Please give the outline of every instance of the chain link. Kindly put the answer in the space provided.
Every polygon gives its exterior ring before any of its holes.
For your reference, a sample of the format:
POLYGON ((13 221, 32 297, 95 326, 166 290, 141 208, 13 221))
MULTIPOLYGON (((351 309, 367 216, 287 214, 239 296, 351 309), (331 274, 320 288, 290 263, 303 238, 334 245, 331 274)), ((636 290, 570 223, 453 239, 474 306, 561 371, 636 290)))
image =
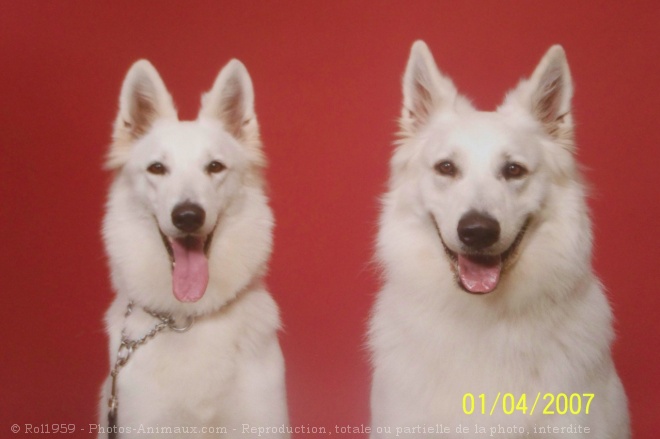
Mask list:
MULTIPOLYGON (((184 332, 188 330, 194 322, 194 317, 188 317, 185 325, 180 327, 176 326, 176 322, 171 315, 158 313, 145 308, 144 311, 160 321, 152 329, 140 338, 135 340, 128 338, 125 327, 122 329, 120 345, 114 366, 110 373, 111 381, 111 394, 108 403, 109 409, 108 418, 110 431, 115 431, 116 427, 118 403, 116 381, 120 370, 127 362, 137 348, 145 344, 159 333, 166 329, 172 330, 176 332, 184 332)), ((133 302, 129 301, 125 315, 126 319, 132 314, 133 308, 133 302)))

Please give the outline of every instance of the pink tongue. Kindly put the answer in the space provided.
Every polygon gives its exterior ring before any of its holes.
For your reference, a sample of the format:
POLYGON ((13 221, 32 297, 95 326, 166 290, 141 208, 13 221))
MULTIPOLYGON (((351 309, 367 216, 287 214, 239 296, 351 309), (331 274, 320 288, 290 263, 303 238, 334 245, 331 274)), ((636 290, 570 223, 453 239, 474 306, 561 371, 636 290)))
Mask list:
POLYGON ((209 277, 208 268, 208 262, 203 248, 204 244, 202 240, 196 238, 188 237, 181 239, 170 239, 170 244, 172 248, 175 263, 172 274, 173 278, 173 292, 176 298, 182 302, 194 302, 200 299, 204 295, 208 282, 209 277))
POLYGON ((501 257, 469 257, 458 254, 458 268, 460 280, 464 288, 470 292, 479 294, 488 293, 494 290, 498 284, 502 265, 501 257))

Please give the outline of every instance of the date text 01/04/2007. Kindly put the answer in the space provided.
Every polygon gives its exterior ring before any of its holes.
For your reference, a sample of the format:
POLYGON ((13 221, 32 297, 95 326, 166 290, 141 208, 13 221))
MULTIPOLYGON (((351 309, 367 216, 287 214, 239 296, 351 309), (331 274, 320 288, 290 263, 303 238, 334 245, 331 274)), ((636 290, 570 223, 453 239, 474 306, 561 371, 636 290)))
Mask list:
POLYGON ((564 393, 554 394, 550 393, 546 393, 541 397, 541 392, 537 393, 530 409, 527 403, 527 394, 522 394, 518 397, 511 393, 505 393, 503 396, 500 391, 495 397, 492 404, 487 404, 487 399, 485 394, 480 394, 476 397, 471 393, 464 394, 462 402, 462 408, 464 413, 469 415, 473 414, 492 415, 501 408, 502 413, 509 415, 519 412, 525 414, 533 415, 540 400, 543 402, 539 408, 543 407, 542 414, 550 415, 581 414, 579 413, 589 414, 589 410, 595 395, 592 393, 573 393, 569 395, 564 393))

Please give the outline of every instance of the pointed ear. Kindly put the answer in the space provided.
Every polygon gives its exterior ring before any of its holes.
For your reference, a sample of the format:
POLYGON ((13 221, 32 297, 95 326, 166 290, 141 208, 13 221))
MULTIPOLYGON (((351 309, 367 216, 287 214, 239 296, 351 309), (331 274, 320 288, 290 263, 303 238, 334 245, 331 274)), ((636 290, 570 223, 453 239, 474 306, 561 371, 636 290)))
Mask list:
POLYGON ((223 68, 217 77, 211 90, 202 97, 202 107, 199 114, 200 117, 214 118, 220 120, 225 128, 231 135, 240 140, 246 140, 250 137, 258 134, 257 122, 254 110, 254 93, 251 79, 247 70, 240 61, 233 59, 223 68))
POLYGON ((138 139, 148 132, 157 119, 167 117, 177 117, 172 99, 156 69, 146 60, 140 60, 133 64, 124 80, 120 94, 119 105, 119 111, 114 125, 113 140, 108 156, 106 166, 111 169, 120 167, 127 159, 126 155, 134 141, 138 139))
POLYGON ((551 47, 542 59, 532 75, 527 85, 527 94, 526 99, 533 116, 542 123, 549 134, 556 135, 564 123, 570 124, 571 101, 573 93, 572 81, 564 50, 561 46, 556 45, 551 47))
POLYGON ((430 115, 436 110, 453 105, 457 95, 457 91, 450 79, 442 75, 436 65, 432 55, 424 41, 418 40, 413 44, 403 79, 403 105, 400 123, 403 133, 411 134, 428 122, 430 115))

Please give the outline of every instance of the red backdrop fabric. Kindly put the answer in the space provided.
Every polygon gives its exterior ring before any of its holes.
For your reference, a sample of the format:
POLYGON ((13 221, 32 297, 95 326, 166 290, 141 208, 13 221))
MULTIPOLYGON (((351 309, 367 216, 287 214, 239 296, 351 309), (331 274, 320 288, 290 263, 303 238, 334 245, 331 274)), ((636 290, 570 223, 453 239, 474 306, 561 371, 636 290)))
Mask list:
POLYGON ((660 397, 658 334, 658 166, 660 138, 658 123, 660 63, 660 3, 652 1, 628 2, 353 1, 185 2, 48 2, 44 1, 3 2, 0 18, 0 79, 2 152, 0 156, 2 247, 0 262, 2 341, 0 435, 8 438, 11 424, 74 423, 82 428, 95 422, 99 389, 109 370, 102 317, 113 296, 99 230, 110 175, 101 169, 116 112, 120 83, 132 62, 147 57, 162 74, 183 119, 195 118, 201 93, 209 89, 220 68, 233 56, 245 62, 254 82, 257 112, 270 165, 267 174, 276 223, 274 251, 267 282, 281 309, 284 327, 280 337, 287 365, 287 385, 291 424, 335 430, 335 426, 368 425, 370 373, 364 335, 369 311, 379 284, 378 273, 371 261, 377 224, 378 198, 384 189, 401 100, 401 79, 412 41, 425 39, 439 66, 480 109, 494 109, 521 77, 529 75, 547 49, 558 42, 566 49, 575 84, 574 110, 580 158, 593 189, 590 202, 595 228, 595 268, 606 285, 616 318, 615 361, 629 397, 634 438, 657 438, 660 397))

